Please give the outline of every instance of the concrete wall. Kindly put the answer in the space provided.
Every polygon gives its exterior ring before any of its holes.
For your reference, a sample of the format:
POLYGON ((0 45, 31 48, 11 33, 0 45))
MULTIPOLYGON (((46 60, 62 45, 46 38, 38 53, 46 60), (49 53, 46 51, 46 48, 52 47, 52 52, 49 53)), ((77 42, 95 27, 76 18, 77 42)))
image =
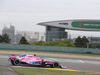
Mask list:
POLYGON ((32 45, 28 45, 14 44, 0 44, 0 49, 6 49, 11 50, 9 49, 16 50, 27 50, 40 51, 46 51, 59 52, 73 53, 89 53, 96 54, 100 54, 100 49, 96 49, 84 48, 78 48, 66 47, 52 46, 46 46, 32 45))

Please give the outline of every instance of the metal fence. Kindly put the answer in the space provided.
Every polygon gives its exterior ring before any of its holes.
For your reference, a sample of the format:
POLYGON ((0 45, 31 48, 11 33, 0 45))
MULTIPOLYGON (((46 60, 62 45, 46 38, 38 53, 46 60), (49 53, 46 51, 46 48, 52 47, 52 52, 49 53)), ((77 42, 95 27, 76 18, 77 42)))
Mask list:
POLYGON ((12 50, 10 49, 15 50, 26 50, 39 51, 45 51, 54 52, 58 52, 71 53, 85 53, 96 54, 100 54, 100 49, 96 49, 84 48, 77 48, 67 47, 53 46, 45 46, 33 45, 29 45, 15 44, 0 44, 0 49, 5 49, 12 50))

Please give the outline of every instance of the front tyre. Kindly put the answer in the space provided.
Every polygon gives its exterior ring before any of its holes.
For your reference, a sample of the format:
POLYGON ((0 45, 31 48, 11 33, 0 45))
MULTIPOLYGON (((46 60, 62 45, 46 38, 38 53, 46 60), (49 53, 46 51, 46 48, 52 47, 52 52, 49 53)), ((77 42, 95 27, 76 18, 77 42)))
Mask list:
POLYGON ((15 66, 19 66, 21 63, 18 59, 14 59, 16 60, 13 60, 15 66))
POLYGON ((51 65, 49 65, 53 68, 59 68, 59 63, 57 62, 55 62, 51 65))

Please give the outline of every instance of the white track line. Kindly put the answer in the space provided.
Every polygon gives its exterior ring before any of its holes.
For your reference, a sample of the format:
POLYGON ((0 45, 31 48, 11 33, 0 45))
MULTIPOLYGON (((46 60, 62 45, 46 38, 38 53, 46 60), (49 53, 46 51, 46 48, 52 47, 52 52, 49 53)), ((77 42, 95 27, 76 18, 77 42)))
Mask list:
POLYGON ((8 67, 8 69, 14 72, 14 70, 12 70, 12 69, 8 67))
POLYGON ((82 63, 86 63, 84 61, 80 60, 78 60, 82 63))

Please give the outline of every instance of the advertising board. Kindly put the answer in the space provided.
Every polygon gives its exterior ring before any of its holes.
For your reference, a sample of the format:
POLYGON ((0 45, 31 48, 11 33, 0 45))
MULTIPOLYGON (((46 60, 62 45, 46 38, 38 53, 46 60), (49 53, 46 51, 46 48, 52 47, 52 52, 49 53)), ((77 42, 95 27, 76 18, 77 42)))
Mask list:
POLYGON ((72 23, 72 27, 78 28, 82 28, 93 29, 100 29, 100 22, 98 21, 73 21, 72 23))

